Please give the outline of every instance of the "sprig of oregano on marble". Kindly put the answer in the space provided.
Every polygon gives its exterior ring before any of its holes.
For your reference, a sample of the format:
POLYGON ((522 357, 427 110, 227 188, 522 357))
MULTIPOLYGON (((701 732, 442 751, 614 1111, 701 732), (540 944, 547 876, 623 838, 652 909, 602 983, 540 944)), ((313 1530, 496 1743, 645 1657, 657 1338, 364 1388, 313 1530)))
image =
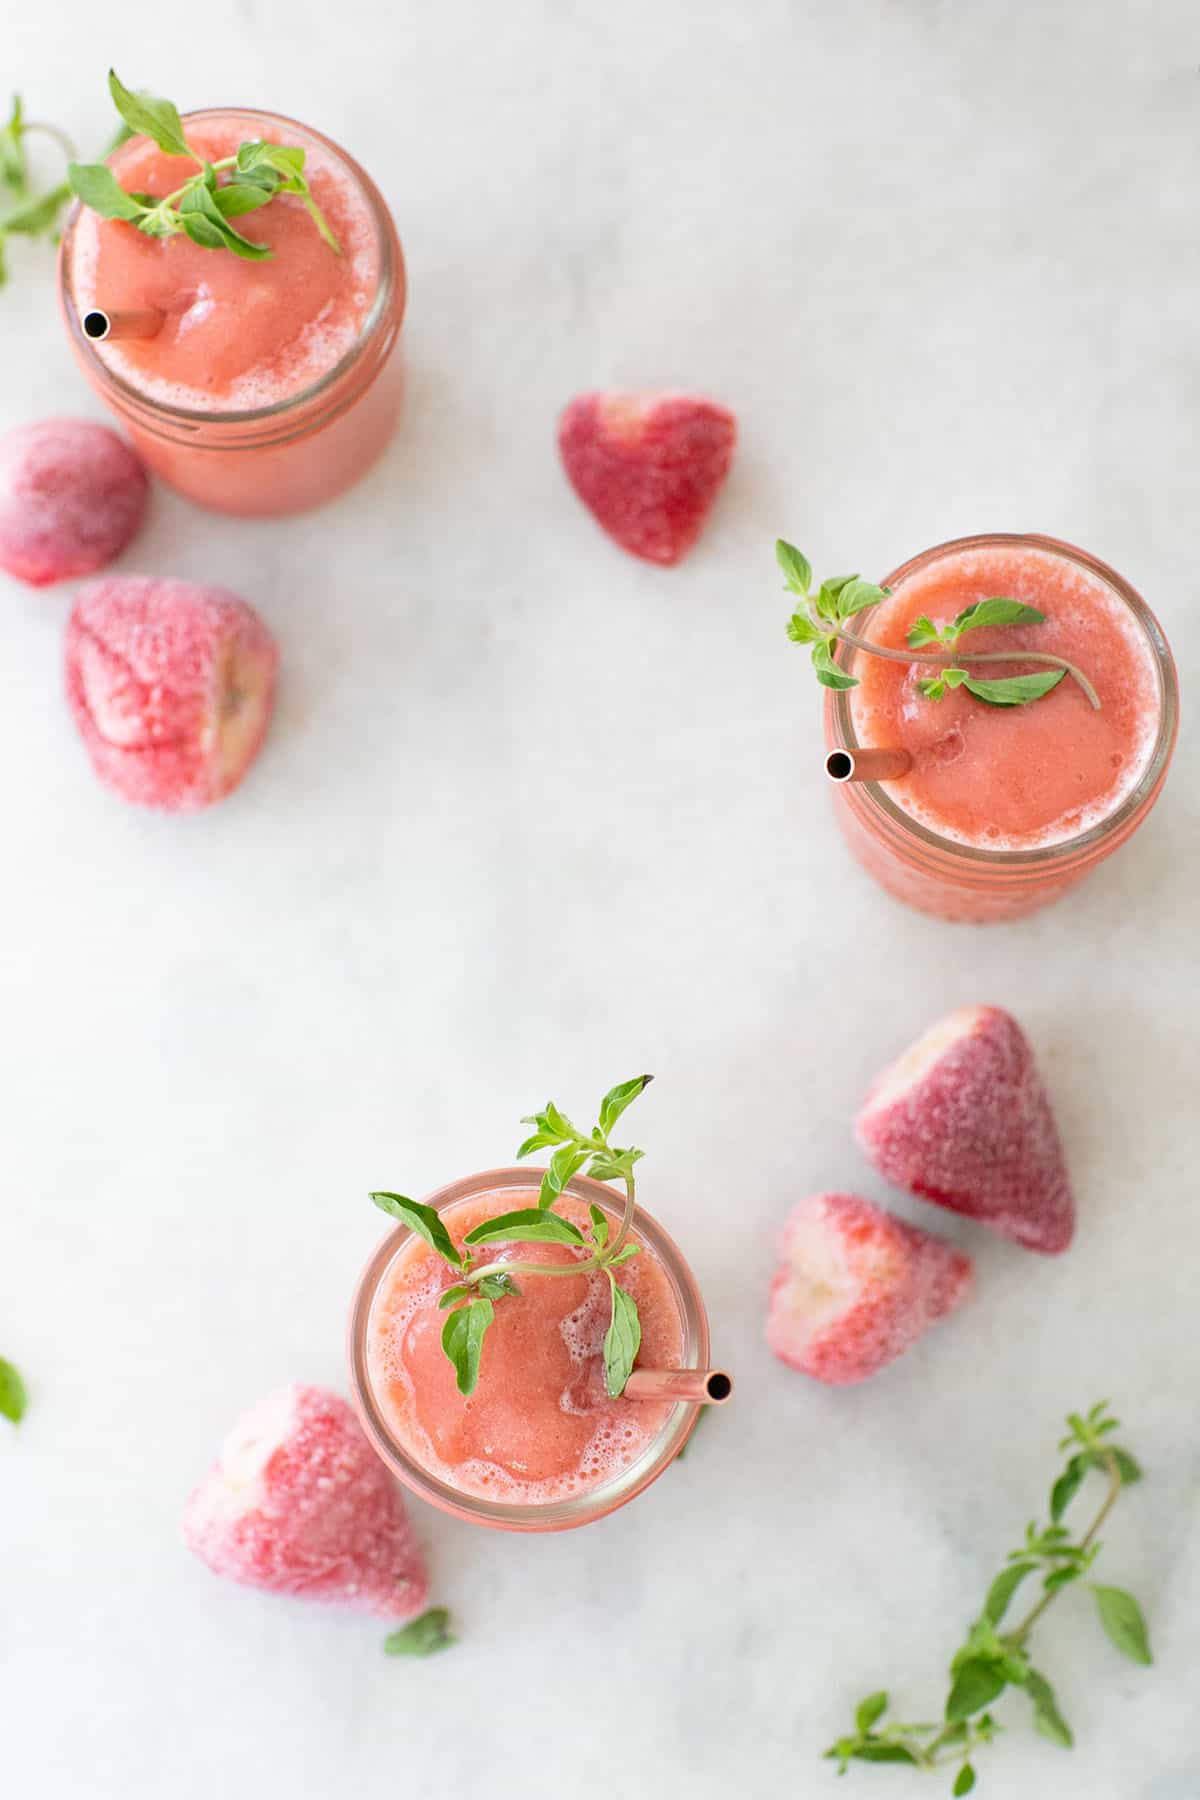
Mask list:
MULTIPOLYGON (((46 136, 53 140, 69 162, 78 154, 70 138, 54 124, 26 117, 22 96, 14 95, 9 116, 0 130, 0 195, 6 206, 0 217, 0 287, 7 279, 5 248, 7 238, 18 236, 56 240, 60 212, 71 197, 71 186, 66 180, 40 192, 35 189, 27 151, 27 139, 32 136, 46 136)), ((106 155, 129 134, 125 129, 109 147, 106 155)))
POLYGON ((893 649, 848 631, 847 622, 890 597, 891 591, 855 575, 828 578, 813 593, 813 571, 807 558, 794 546, 779 538, 775 556, 785 576, 788 591, 802 601, 788 620, 787 631, 792 642, 809 645, 818 683, 842 691, 859 685, 838 663, 834 654, 839 643, 856 651, 907 665, 917 662, 935 664, 937 672, 918 683, 921 694, 935 702, 959 687, 992 706, 1014 706, 1033 702, 1053 690, 1066 675, 1073 676, 1095 709, 1101 708, 1096 690, 1083 671, 1063 657, 1019 648, 1010 652, 963 649, 961 639, 972 630, 1044 623, 1046 614, 1008 597, 991 597, 965 608, 953 620, 939 626, 922 614, 907 633, 908 650, 893 649), (988 680, 973 676, 966 665, 1025 662, 1045 665, 1040 671, 988 680))
POLYGON ((127 221, 149 236, 164 239, 183 233, 203 248, 229 251, 247 260, 268 260, 273 250, 246 238, 230 221, 266 205, 279 194, 293 194, 302 201, 322 238, 337 255, 341 247, 313 196, 304 172, 306 156, 303 148, 254 140, 241 143, 236 153, 210 164, 188 145, 177 107, 171 101, 127 89, 111 69, 107 80, 115 106, 129 132, 147 135, 167 155, 186 157, 197 164, 198 173, 163 198, 125 190, 106 163, 81 164, 72 160, 68 173, 71 191, 88 207, 107 218, 127 221))
POLYGON ((27 1409, 28 1401, 26 1387, 19 1371, 12 1363, 0 1356, 0 1415, 11 1421, 14 1425, 20 1423, 27 1409))
POLYGON ((456 1245, 436 1209, 393 1192, 377 1191, 370 1196, 379 1208, 421 1236, 459 1278, 441 1294, 438 1305, 449 1312, 442 1331, 442 1347, 455 1369, 459 1392, 470 1396, 478 1381, 485 1334, 495 1318, 495 1305, 520 1296, 517 1275, 574 1276, 603 1272, 609 1282, 611 1311, 603 1347, 607 1393, 619 1397, 632 1371, 642 1339, 636 1301, 616 1280, 615 1271, 641 1248, 628 1240, 635 1211, 635 1166, 645 1152, 615 1147, 610 1135, 620 1117, 653 1078, 642 1074, 611 1088, 600 1104, 598 1124, 585 1134, 553 1102, 521 1122, 536 1126, 517 1151, 519 1160, 545 1148, 553 1151, 540 1184, 537 1205, 504 1214, 479 1224, 456 1245), (582 1230, 553 1209, 572 1178, 580 1174, 625 1185, 625 1209, 614 1237, 605 1211, 592 1203, 589 1226, 582 1230), (484 1249, 501 1243, 541 1243, 563 1244, 583 1254, 569 1262, 545 1263, 484 1259, 484 1249))
POLYGON ((1141 1479, 1140 1466, 1129 1452, 1111 1441, 1120 1424, 1102 1401, 1087 1414, 1068 1414, 1068 1433, 1058 1448, 1071 1454, 1050 1490, 1048 1525, 1028 1524, 1023 1541, 990 1585, 981 1610, 950 1664, 950 1683, 942 1721, 935 1723, 886 1722, 890 1696, 883 1690, 868 1695, 856 1709, 854 1731, 839 1739, 825 1754, 844 1772, 852 1761, 904 1764, 927 1771, 950 1765, 956 1769, 952 1795, 965 1796, 976 1787, 975 1755, 1002 1729, 989 1710, 1008 1688, 1021 1689, 1031 1704, 1035 1730, 1060 1747, 1072 1748, 1074 1736, 1060 1711, 1053 1685, 1031 1660, 1029 1644, 1033 1628, 1066 1589, 1081 1586, 1091 1592, 1099 1623, 1115 1647, 1133 1662, 1148 1666, 1152 1661, 1146 1625, 1138 1602, 1126 1590, 1093 1582, 1089 1576, 1102 1547, 1098 1534, 1124 1487, 1141 1479), (1107 1492, 1088 1528, 1075 1539, 1061 1520, 1092 1470, 1107 1477, 1107 1492), (1000 1629, 1019 1588, 1034 1575, 1042 1579, 1039 1598, 1016 1626, 1000 1629))

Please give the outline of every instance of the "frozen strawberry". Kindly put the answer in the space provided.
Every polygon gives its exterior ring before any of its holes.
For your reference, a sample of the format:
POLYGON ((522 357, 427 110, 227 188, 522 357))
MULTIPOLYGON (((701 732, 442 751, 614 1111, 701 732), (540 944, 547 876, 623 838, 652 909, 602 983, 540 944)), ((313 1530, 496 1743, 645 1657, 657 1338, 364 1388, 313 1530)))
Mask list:
POLYGON ((980 1006, 958 1010, 933 1026, 875 1081, 855 1124, 859 1143, 881 1173, 891 1182, 986 1225, 1028 1248, 1053 1255, 1066 1249, 1074 1234, 1074 1203, 1062 1148, 1050 1104, 1027 1038, 1011 1015, 994 1007, 980 1006))
POLYGON ((148 477, 135 452, 111 430, 87 420, 52 419, 17 427, 0 438, 0 568, 35 587, 101 570, 130 543, 142 523, 148 496, 148 477))
POLYGON ((170 579, 123 576, 97 580, 81 590, 66 632, 66 682, 69 703, 100 780, 131 802, 176 811, 197 809, 222 798, 238 785, 262 745, 273 703, 278 655, 274 639, 249 605, 227 590, 170 579))
POLYGON ((273 1592, 344 1606, 390 1618, 405 1618, 422 1611, 427 1599, 427 1572, 399 1490, 369 1445, 350 1406, 340 1397, 315 1387, 293 1384, 266 1399, 243 1417, 226 1440, 216 1463, 187 1501, 181 1521, 182 1540, 216 1574, 273 1592))
POLYGON ((694 544, 728 472, 736 442, 736 421, 731 411, 691 394, 587 393, 572 400, 560 416, 558 440, 564 467, 575 490, 608 534, 629 552, 664 566, 678 562, 694 544))
POLYGON ((782 1243, 783 1262, 771 1285, 767 1331, 768 1345, 781 1360, 826 1384, 847 1385, 863 1381, 900 1356, 936 1322, 960 1305, 972 1290, 973 1272, 970 1260, 939 1238, 898 1219, 863 1198, 828 1192, 799 1202, 785 1225, 782 1243))

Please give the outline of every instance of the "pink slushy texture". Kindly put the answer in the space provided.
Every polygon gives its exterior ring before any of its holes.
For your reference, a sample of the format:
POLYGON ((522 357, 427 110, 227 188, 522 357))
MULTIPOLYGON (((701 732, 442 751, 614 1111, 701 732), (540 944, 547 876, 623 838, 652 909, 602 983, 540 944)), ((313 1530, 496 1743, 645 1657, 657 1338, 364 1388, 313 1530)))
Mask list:
POLYGON ((0 437, 0 568, 35 587, 100 570, 127 546, 142 524, 148 497, 148 477, 135 452, 111 430, 87 420, 51 419, 19 426, 0 437))
POLYGON ((676 564, 693 546, 728 472, 737 439, 734 414, 710 401, 691 395, 642 393, 590 393, 576 397, 566 407, 559 422, 558 443, 565 470, 577 494, 609 535, 630 553, 663 565, 676 564))
POLYGON ((938 1023, 874 1083, 855 1124, 859 1143, 879 1171, 892 1183, 980 1222, 1029 1249, 1053 1255, 1067 1249, 1074 1233, 1075 1207, 1063 1150, 1049 1099, 1028 1040, 1014 1018, 1002 1009, 986 1006, 963 1009, 938 1023))
MULTIPOLYGON (((861 634, 892 648, 905 648, 907 631, 921 613, 942 626, 974 602, 993 596, 1013 598, 1044 613, 1044 624, 971 631, 960 640, 962 652, 1024 650, 1061 656, 1083 668, 1102 701, 1098 712, 1070 675, 1036 702, 1007 708, 988 705, 961 688, 936 702, 922 697, 916 685, 931 669, 858 654, 854 671, 861 683, 848 696, 856 735, 865 746, 907 748, 915 766, 903 779, 884 784, 889 798, 912 818, 940 835, 983 849, 1019 850, 1066 841, 1110 815, 1135 786, 1153 754, 1160 705, 1154 661, 1144 634, 1125 604, 1102 579, 1052 551, 1029 545, 990 545, 941 555, 903 580, 892 597, 869 614, 861 634)), ((975 678, 992 679, 1032 670, 1018 662, 966 667, 975 678)))
POLYGON ((406 1618, 423 1610, 429 1593, 426 1568, 399 1490, 368 1444, 349 1405, 336 1394, 296 1383, 253 1408, 234 1428, 214 1466, 188 1499, 180 1522, 183 1541, 215 1574, 275 1593, 352 1608, 388 1618, 406 1618))
MULTIPOLYGON (((149 340, 112 340, 95 348, 100 359, 142 393, 166 403, 201 410, 236 410, 278 404, 325 376, 356 343, 379 281, 379 250, 366 202, 340 164, 304 131, 280 120, 270 137, 306 149, 306 178, 342 249, 339 256, 321 237, 298 196, 281 195, 234 222, 242 236, 272 248, 271 260, 255 261, 197 246, 182 234, 165 239, 150 238, 128 222, 81 212, 74 234, 72 253, 73 299, 80 312, 97 305, 110 312, 154 307, 166 315, 161 331, 149 340)), ((194 161, 166 155, 147 139, 138 136, 115 152, 109 161, 125 189, 163 197, 197 174, 194 161)), ((213 163, 235 152, 241 139, 258 136, 263 123, 232 116, 184 121, 188 143, 213 163)))
MULTIPOLYGON (((438 1310, 438 1297, 454 1279, 444 1263, 418 1238, 404 1244, 383 1278, 370 1318, 367 1356, 372 1391, 391 1433, 418 1465, 460 1492, 499 1503, 533 1505, 589 1492, 624 1471, 654 1442, 672 1412, 671 1405, 609 1398, 605 1390, 602 1348, 611 1308, 608 1279, 602 1274, 573 1277, 516 1275, 521 1295, 499 1300, 484 1342, 478 1386, 469 1398, 460 1394, 440 1340, 446 1314, 438 1310)), ((641 1365, 677 1368, 682 1352, 682 1323, 668 1276, 648 1245, 617 1271, 617 1280, 635 1299, 642 1323, 641 1365)), ((442 1214, 456 1241, 481 1221, 537 1202, 536 1187, 525 1194, 513 1190, 457 1203, 442 1214)), ((489 1246, 488 1260, 566 1265, 580 1256, 567 1245, 540 1244, 489 1246)), ((568 1197, 555 1210, 581 1228, 588 1223, 587 1208, 568 1197)))
POLYGON ((944 1241, 898 1219, 861 1197, 827 1192, 801 1201, 790 1215, 782 1234, 782 1264, 771 1284, 767 1329, 768 1344, 780 1360, 829 1385, 851 1385, 865 1380, 895 1360, 970 1295, 974 1279, 970 1260, 944 1241))
POLYGON ((100 780, 130 802, 174 811, 195 810, 222 798, 238 785, 261 746, 272 708, 278 655, 269 631, 247 603, 227 590, 175 580, 127 576, 97 580, 81 590, 67 626, 66 681, 69 705, 100 780))

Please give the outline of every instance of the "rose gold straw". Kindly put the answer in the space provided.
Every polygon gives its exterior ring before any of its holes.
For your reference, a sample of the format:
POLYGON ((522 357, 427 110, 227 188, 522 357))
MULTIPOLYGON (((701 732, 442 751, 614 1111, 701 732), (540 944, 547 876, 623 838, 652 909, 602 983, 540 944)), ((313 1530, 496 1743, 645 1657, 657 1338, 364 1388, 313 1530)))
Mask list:
POLYGON ((92 308, 82 315, 82 328, 85 336, 93 342, 127 339, 148 339, 157 335, 165 322, 165 314, 157 308, 108 312, 99 308, 92 308))
POLYGON ((913 766, 913 757, 906 749, 842 749, 829 752, 825 760, 825 771, 829 779, 838 784, 861 781, 884 781, 898 779, 907 774, 913 766))
POLYGON ((722 1370, 682 1370, 637 1368, 630 1375, 623 1391, 626 1397, 640 1401, 659 1401, 670 1400, 709 1404, 723 1404, 731 1397, 733 1390, 732 1378, 722 1370))

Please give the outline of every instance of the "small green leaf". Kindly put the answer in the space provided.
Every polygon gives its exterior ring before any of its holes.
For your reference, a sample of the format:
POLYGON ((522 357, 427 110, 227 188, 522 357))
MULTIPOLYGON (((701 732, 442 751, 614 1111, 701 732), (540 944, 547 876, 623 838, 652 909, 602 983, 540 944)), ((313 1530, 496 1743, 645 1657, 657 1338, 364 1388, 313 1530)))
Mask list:
POLYGON ((405 1225, 420 1236, 447 1262, 458 1268, 464 1267, 462 1255, 453 1242, 436 1209, 413 1201, 402 1195, 385 1191, 375 1191, 369 1196, 379 1208, 405 1225))
POLYGON ((148 135, 166 154, 191 157, 196 160, 184 137, 182 124, 176 107, 172 102, 141 92, 134 92, 124 87, 114 71, 110 69, 108 79, 109 88, 118 113, 132 132, 148 135))
POLYGON ((792 591, 806 596, 811 586, 812 578, 812 568, 807 558, 795 546, 779 538, 776 542, 776 558, 792 591))
POLYGON ((1012 706, 1025 704, 1043 697, 1059 684, 1065 676, 1066 670, 1055 669, 1046 671, 991 680, 967 678, 962 685, 979 699, 996 706, 1012 706))
POLYGON ((1143 1479, 1143 1472, 1139 1463, 1130 1453, 1116 1446, 1110 1446, 1104 1454, 1116 1461, 1123 1485, 1131 1485, 1143 1479))
POLYGON ((292 179, 302 175, 306 161, 306 154, 302 147, 280 145, 261 140, 242 142, 237 149, 236 166, 239 172, 254 175, 261 169, 267 169, 292 179))
POLYGON ((520 1297, 521 1290, 515 1280, 502 1270, 485 1275, 472 1285, 479 1294, 493 1301, 505 1297, 520 1297))
POLYGON ((917 648, 929 643, 941 641, 938 629, 927 615, 922 614, 914 621, 907 634, 908 647, 917 648))
POLYGON ((619 1286, 609 1269, 608 1273, 612 1298, 612 1317, 603 1344, 607 1393, 614 1398, 621 1394, 632 1371, 641 1342, 641 1326, 636 1304, 631 1295, 619 1286))
POLYGON ((990 1705, 1004 1690, 1007 1684, 1006 1676, 998 1664, 981 1658, 968 1658, 959 1668, 946 1703, 946 1720, 951 1723, 962 1720, 990 1705))
POLYGON ((245 183, 231 183, 217 188, 213 196, 216 207, 225 219, 241 216, 265 206, 273 197, 273 191, 257 185, 245 183))
POLYGON ((19 1370, 11 1363, 0 1356, 0 1414, 15 1424, 19 1423, 27 1410, 28 1400, 27 1391, 19 1370))
POLYGON ((391 1656, 426 1656, 451 1646, 456 1640, 449 1627, 449 1611, 442 1606, 430 1609, 388 1636, 384 1643, 385 1653, 391 1656))
POLYGON ((63 206, 72 197, 69 184, 63 183, 44 194, 26 201, 0 221, 0 231, 7 235, 38 236, 53 229, 57 222, 63 206))
POLYGON ((1066 1468, 1054 1483, 1050 1498, 1050 1515, 1053 1522, 1058 1523, 1086 1477, 1087 1465, 1084 1457, 1076 1456, 1071 1459, 1066 1468))
POLYGON ((438 1301, 438 1309, 443 1310, 461 1300, 469 1297, 473 1291, 471 1284, 461 1283, 450 1286, 444 1290, 438 1301))
POLYGON ((1005 1615, 1020 1584, 1036 1565, 1026 1561, 1011 1564, 997 1576, 989 1589, 984 1605, 984 1615, 991 1624, 998 1624, 1005 1615))
POLYGON ((639 1075, 615 1086, 606 1094, 600 1106, 599 1123, 602 1134, 607 1138, 616 1122, 624 1112, 640 1095, 654 1078, 650 1075, 639 1075))
POLYGON ((948 689, 953 690, 964 684, 968 679, 969 671, 963 668, 951 665, 944 668, 941 672, 941 677, 948 689))
MULTIPOLYGON (((245 259, 259 261, 268 259, 274 254, 269 246, 256 243, 244 237, 224 217, 211 190, 202 179, 198 179, 180 198, 178 209, 189 236, 193 236, 191 221, 198 213, 218 233, 218 241, 214 246, 206 243, 205 247, 227 248, 245 259)), ((205 242, 203 237, 194 237, 194 241, 205 242)))
POLYGON ((889 590, 856 576, 843 583, 837 596, 837 615, 840 620, 848 619, 868 608, 875 606, 888 597, 889 590))
POLYGON ((858 685, 857 679, 848 675, 837 666, 832 655, 829 640, 823 639, 814 645, 812 652, 812 662, 819 682, 826 687, 837 690, 849 689, 858 685))
POLYGON ((518 1150, 517 1155, 518 1160, 522 1159, 538 1150, 552 1146, 559 1142, 557 1137, 540 1132, 535 1132, 522 1143, 518 1150))
MULTIPOLYGON (((180 212, 180 218, 183 230, 190 240, 201 247, 212 250, 222 250, 228 247, 224 230, 198 211, 180 212)), ((156 228, 148 233, 155 236, 171 235, 156 228)))
POLYGON ((442 1334, 443 1350, 455 1368, 458 1390, 465 1396, 470 1396, 477 1384, 484 1336, 494 1317, 493 1303, 488 1299, 480 1297, 452 1312, 446 1318, 442 1334))
POLYGON ((889 1697, 886 1691, 880 1690, 866 1697, 858 1706, 855 1716, 856 1728, 860 1734, 866 1735, 886 1711, 889 1703, 889 1697))
POLYGON ((919 691, 924 697, 933 701, 938 701, 942 699, 947 691, 947 684, 942 678, 925 678, 918 682, 919 691))
POLYGON ((68 179, 72 193, 85 205, 103 217, 136 221, 148 210, 122 188, 106 164, 81 164, 73 162, 68 165, 68 179))
POLYGON ((967 1795, 973 1790, 976 1784, 976 1777, 974 1769, 970 1763, 964 1763, 960 1768, 952 1789, 952 1795, 956 1798, 967 1795))
POLYGON ((11 112, 7 123, 0 131, 0 182, 18 194, 24 194, 28 180, 27 162, 23 145, 24 124, 23 115, 23 103, 19 95, 14 95, 11 112))
POLYGON ((482 1223, 466 1234, 465 1242, 472 1245, 496 1241, 519 1242, 555 1242, 583 1246, 583 1235, 574 1224, 550 1210, 525 1208, 513 1211, 482 1223))
POLYGON ((1147 1628, 1139 1604, 1131 1594, 1116 1587, 1092 1585, 1102 1626, 1115 1647, 1136 1663, 1146 1666, 1152 1664, 1147 1628))
POLYGON ((790 641, 802 644, 812 643, 824 635, 806 614, 796 611, 787 622, 787 635, 790 641))
POLYGON ((641 1248, 638 1244, 630 1242, 625 1244, 619 1252, 610 1259, 607 1266, 615 1269, 640 1253, 641 1248))
POLYGON ((1007 598, 993 597, 976 603, 960 612, 954 620, 952 629, 955 637, 961 636, 964 632, 980 628, 1024 624, 1036 624, 1044 622, 1046 616, 1034 608, 1007 598))
POLYGON ((1082 1573, 1081 1568, 1072 1564, 1051 1571, 1044 1580, 1043 1586, 1045 1593, 1052 1593, 1078 1580, 1082 1573))
POLYGON ((855 1747, 849 1754, 856 1759, 870 1763, 889 1764, 903 1763, 912 1765, 917 1763, 917 1758, 910 1750, 901 1744, 882 1741, 867 1741, 855 1747))
POLYGON ((593 1203, 589 1207, 593 1240, 597 1247, 601 1249, 605 1247, 609 1241, 610 1227, 607 1216, 600 1207, 593 1203))
POLYGON ((556 1150, 539 1188, 538 1205, 540 1209, 549 1209, 590 1155, 591 1151, 578 1149, 574 1144, 569 1143, 556 1150))
POLYGON ((1051 1741, 1065 1748, 1073 1748, 1073 1734, 1059 1710, 1053 1688, 1043 1675, 1031 1669, 1027 1675, 1026 1688, 1034 1707, 1034 1724, 1039 1733, 1051 1741))

